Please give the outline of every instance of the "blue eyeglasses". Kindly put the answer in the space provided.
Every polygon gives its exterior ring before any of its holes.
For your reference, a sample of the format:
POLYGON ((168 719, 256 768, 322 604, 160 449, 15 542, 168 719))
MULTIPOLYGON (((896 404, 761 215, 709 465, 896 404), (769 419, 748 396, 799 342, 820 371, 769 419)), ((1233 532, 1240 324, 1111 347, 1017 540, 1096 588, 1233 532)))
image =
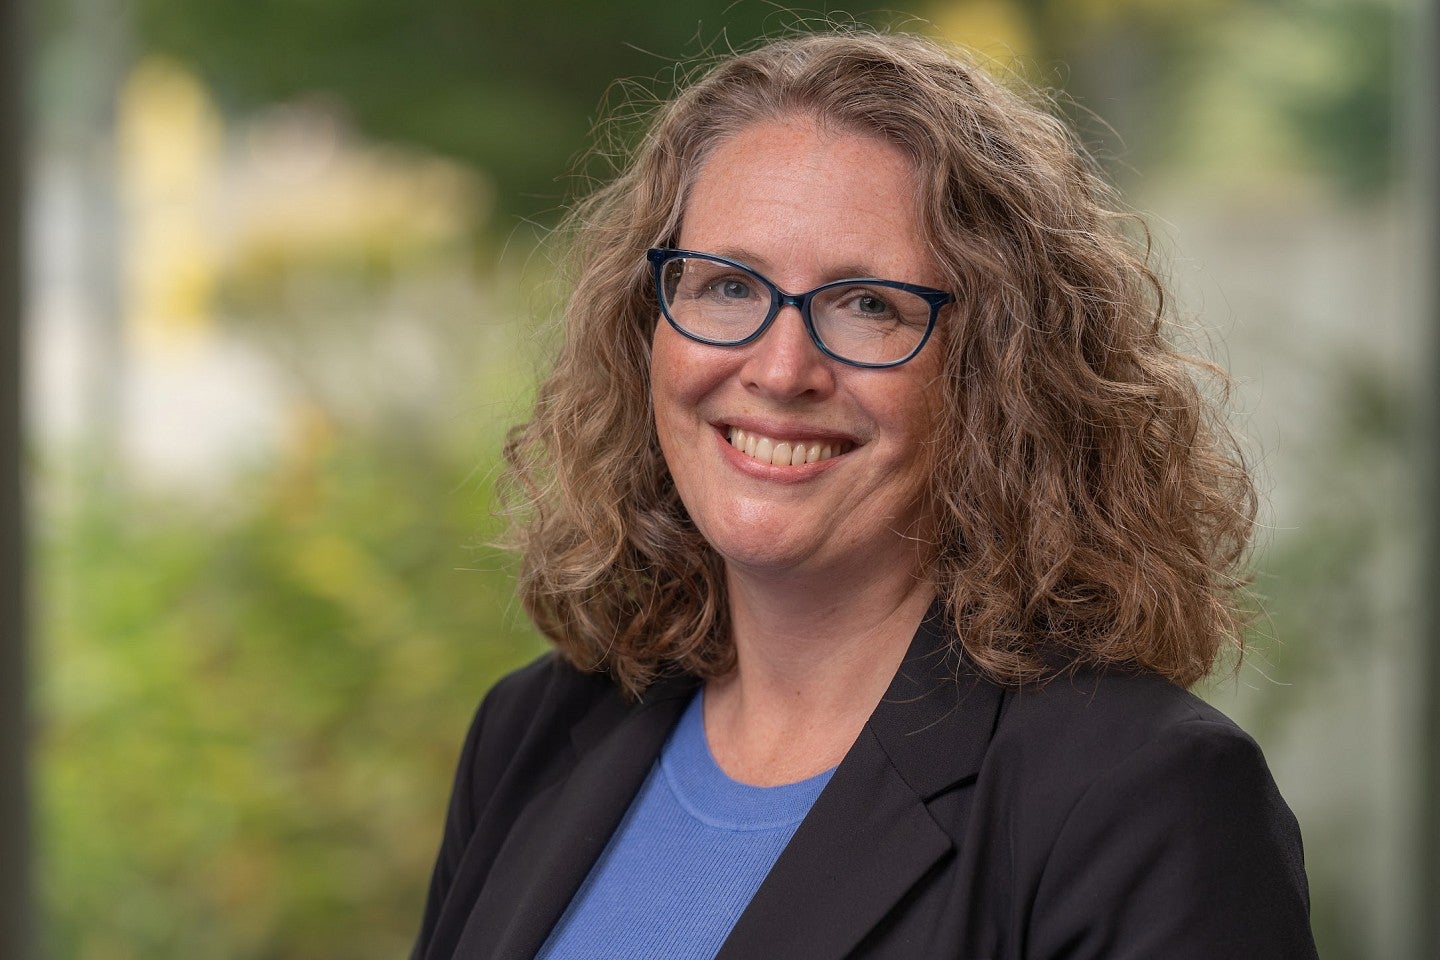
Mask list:
POLYGON ((787 293, 756 271, 736 261, 711 254, 667 248, 651 248, 646 255, 653 268, 656 291, 665 318, 676 331, 693 341, 718 346, 743 346, 761 337, 784 306, 798 308, 810 338, 823 354, 845 364, 869 368, 900 366, 918 354, 931 335, 940 309, 955 300, 951 293, 923 286, 873 278, 844 279, 828 283, 802 294, 787 293))

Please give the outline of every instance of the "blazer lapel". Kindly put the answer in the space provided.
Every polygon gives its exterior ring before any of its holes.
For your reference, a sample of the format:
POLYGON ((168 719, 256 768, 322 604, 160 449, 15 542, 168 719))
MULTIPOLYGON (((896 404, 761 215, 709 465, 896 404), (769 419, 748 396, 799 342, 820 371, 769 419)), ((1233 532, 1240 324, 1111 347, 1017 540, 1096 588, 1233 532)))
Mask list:
POLYGON ((617 697, 582 720, 571 732, 578 761, 569 774, 534 797, 514 825, 493 866, 461 936, 455 956, 469 960, 532 960, 611 837, 643 782, 696 685, 692 678, 679 677, 657 683, 639 704, 627 705, 617 697))
POLYGON ((1001 700, 1000 689, 967 670, 950 649, 948 632, 934 610, 919 627, 906 658, 881 703, 733 929, 716 960, 746 960, 775 957, 840 958, 851 952, 923 875, 954 850, 955 839, 930 816, 926 802, 976 777, 994 729, 1001 700))

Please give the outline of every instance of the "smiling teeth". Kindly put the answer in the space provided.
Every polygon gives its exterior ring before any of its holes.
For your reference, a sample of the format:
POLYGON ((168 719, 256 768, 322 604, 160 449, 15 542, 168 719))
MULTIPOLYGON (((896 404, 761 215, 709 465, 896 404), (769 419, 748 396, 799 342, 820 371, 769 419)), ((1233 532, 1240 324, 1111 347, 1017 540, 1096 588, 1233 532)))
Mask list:
POLYGON ((736 449, 757 460, 777 466, 795 466, 827 460, 843 452, 846 445, 837 443, 815 442, 776 441, 771 438, 745 431, 731 426, 727 432, 727 439, 736 449))

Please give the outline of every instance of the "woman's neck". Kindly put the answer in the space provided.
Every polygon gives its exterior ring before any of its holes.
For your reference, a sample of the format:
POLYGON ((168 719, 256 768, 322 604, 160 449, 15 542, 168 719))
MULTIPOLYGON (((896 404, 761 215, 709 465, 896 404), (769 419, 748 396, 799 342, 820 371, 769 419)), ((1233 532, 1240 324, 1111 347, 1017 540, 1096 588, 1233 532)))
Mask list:
POLYGON ((737 649, 737 668, 724 678, 706 684, 705 721, 707 738, 716 761, 733 778, 762 786, 796 781, 834 766, 850 747, 890 683, 934 595, 933 587, 915 577, 863 578, 855 584, 826 583, 827 589, 803 590, 731 571, 728 578, 732 637, 737 649))

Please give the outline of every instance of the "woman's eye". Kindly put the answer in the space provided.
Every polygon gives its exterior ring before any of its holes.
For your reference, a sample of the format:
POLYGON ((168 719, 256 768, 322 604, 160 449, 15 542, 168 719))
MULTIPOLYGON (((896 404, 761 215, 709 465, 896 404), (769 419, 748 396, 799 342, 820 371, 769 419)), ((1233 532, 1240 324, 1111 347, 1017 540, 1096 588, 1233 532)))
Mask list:
POLYGON ((719 302, 742 301, 742 299, 752 299, 755 294, 755 285, 742 276, 721 276, 704 285, 704 295, 719 302))
POLYGON ((735 278, 731 278, 718 281, 712 285, 712 289, 716 295, 723 299, 731 299, 736 300, 748 298, 751 294, 751 286, 743 280, 735 278))
POLYGON ((886 299, 874 293, 863 291, 856 291, 844 302, 844 308, 853 315, 867 319, 883 319, 891 317, 895 312, 891 303, 886 299))

